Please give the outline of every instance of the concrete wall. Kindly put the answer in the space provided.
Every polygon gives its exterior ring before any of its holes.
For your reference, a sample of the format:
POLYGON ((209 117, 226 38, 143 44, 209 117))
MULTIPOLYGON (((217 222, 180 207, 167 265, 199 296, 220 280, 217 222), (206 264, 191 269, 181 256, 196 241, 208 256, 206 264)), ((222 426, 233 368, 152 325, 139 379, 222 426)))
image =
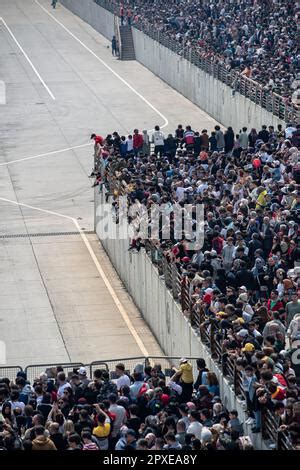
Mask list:
POLYGON ((147 36, 137 29, 133 28, 133 35, 135 47, 136 59, 167 83, 214 118, 225 126, 232 126, 234 130, 238 132, 242 126, 246 126, 252 128, 260 129, 263 124, 270 125, 284 124, 284 122, 251 101, 239 93, 232 95, 232 89, 226 85, 203 71, 193 64, 147 36))
MULTIPOLYGON (((133 27, 133 36, 135 48, 136 59, 155 74, 226 127, 231 126, 237 132, 244 126, 260 129, 263 124, 276 126, 284 122, 238 93, 232 96, 232 89, 195 66, 133 27)), ((98 5, 92 0, 61 0, 62 4, 89 24, 104 36, 110 40, 114 33, 114 15, 98 5)))
POLYGON ((113 14, 97 5, 93 0, 60 0, 60 3, 82 19, 90 25, 97 31, 110 40, 114 34, 114 18, 113 14))

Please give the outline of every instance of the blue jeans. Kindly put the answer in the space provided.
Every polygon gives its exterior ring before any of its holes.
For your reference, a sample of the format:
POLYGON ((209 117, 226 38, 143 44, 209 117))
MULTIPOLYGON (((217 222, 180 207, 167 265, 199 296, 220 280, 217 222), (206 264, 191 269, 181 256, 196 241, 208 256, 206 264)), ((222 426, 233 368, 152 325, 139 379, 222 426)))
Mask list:
POLYGON ((261 410, 256 410, 258 411, 253 411, 255 419, 255 427, 259 429, 261 429, 261 424, 262 426, 261 419, 261 410))

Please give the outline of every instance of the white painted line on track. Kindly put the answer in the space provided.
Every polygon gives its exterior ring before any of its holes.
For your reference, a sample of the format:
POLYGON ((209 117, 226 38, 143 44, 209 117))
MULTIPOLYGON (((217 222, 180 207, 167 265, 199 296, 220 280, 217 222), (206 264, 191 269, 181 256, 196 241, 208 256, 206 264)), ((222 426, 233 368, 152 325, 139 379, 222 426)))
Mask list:
POLYGON ((53 155, 76 149, 83 148, 89 146, 90 146, 94 143, 86 143, 88 144, 84 144, 55 151, 45 153, 33 156, 28 156, 20 158, 20 159, 8 161, 9 162, 0 163, 0 166, 5 166, 17 163, 24 161, 40 158, 46 156, 53 155))
MULTIPOLYGON (((105 67, 115 76, 143 101, 164 120, 164 124, 159 127, 164 128, 169 124, 167 117, 163 114, 148 100, 131 85, 120 75, 114 70, 102 59, 85 44, 76 36, 62 23, 54 16, 42 5, 40 4, 38 0, 34 0, 36 4, 45 11, 45 13, 49 16, 58 24, 84 48, 98 60, 105 67)), ((148 130, 152 131, 153 129, 148 130)))
POLYGON ((0 201, 7 202, 19 206, 34 210, 51 215, 53 215, 67 219, 73 222, 80 235, 82 240, 86 247, 97 270, 105 284, 111 296, 123 319, 125 323, 137 344, 141 351, 144 356, 149 356, 149 353, 131 321, 128 315, 109 280, 105 274, 86 235, 79 225, 77 220, 75 218, 53 211, 43 209, 22 203, 17 202, 12 200, 0 197, 0 201))
POLYGON ((4 19, 1 16, 0 19, 13 39, 27 60, 33 70, 50 96, 54 100, 56 99, 52 92, 43 79, 22 47, 7 24, 4 19))

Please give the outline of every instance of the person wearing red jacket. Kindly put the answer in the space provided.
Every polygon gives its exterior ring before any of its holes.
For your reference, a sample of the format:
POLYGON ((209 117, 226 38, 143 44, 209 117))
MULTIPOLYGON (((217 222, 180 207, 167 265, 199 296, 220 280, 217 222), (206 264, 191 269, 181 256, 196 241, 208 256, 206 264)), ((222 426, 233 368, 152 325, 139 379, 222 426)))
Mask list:
POLYGON ((133 139, 133 149, 135 157, 137 157, 142 149, 143 145, 143 138, 141 134, 140 135, 138 129, 136 129, 134 130, 133 139))
POLYGON ((279 311, 284 308, 284 307, 283 303, 279 300, 277 291, 272 291, 270 297, 270 298, 267 303, 268 312, 269 311, 273 311, 271 312, 279 311))

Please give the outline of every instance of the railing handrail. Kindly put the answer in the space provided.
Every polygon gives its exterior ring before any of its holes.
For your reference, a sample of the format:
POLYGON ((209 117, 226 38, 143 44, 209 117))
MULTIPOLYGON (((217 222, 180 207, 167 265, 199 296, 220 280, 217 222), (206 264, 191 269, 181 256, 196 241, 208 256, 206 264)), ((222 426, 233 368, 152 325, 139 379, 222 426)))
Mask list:
MULTIPOLYGON (((265 86, 233 69, 228 69, 225 64, 213 62, 216 56, 202 57, 196 49, 185 44, 185 40, 181 43, 174 39, 168 37, 165 33, 158 30, 153 31, 150 24, 146 25, 137 21, 133 21, 131 26, 136 28, 145 34, 190 62, 216 78, 232 88, 234 92, 238 92, 279 118, 285 122, 292 122, 296 123, 299 118, 300 110, 299 106, 287 102, 288 99, 272 91, 266 90, 265 86), (266 100, 262 99, 257 100, 257 96, 262 96, 266 94, 270 98, 266 100), (251 93, 251 87, 254 88, 251 93), (279 102, 276 106, 276 100, 279 102)), ((106 0, 94 0, 96 4, 104 8, 119 17, 120 15, 119 6, 112 1, 106 0)))
MULTIPOLYGON (((199 330, 203 344, 208 348, 224 376, 229 382, 233 388, 236 397, 242 396, 245 400, 245 394, 242 383, 243 379, 241 371, 239 371, 236 365, 236 358, 228 355, 225 364, 223 360, 223 337, 217 338, 218 329, 213 322, 203 325, 206 319, 204 311, 202 307, 197 310, 193 309, 193 302, 190 293, 190 282, 187 277, 182 275, 179 271, 175 263, 166 259, 161 248, 150 240, 146 240, 145 247, 146 253, 150 254, 151 260, 163 276, 166 286, 171 292, 175 300, 180 302, 183 313, 186 315, 186 310, 190 312, 189 319, 192 328, 194 322, 199 330), (181 281, 181 291, 178 297, 174 296, 174 283, 178 282, 179 278, 181 281)), ((263 415, 262 428, 264 436, 267 436, 275 442, 276 447, 280 447, 279 430, 274 425, 275 415, 268 410, 263 415)), ((120 189, 120 195, 126 195, 121 181, 119 181, 120 189)), ((292 445, 287 436, 283 444, 287 447, 292 445)))

